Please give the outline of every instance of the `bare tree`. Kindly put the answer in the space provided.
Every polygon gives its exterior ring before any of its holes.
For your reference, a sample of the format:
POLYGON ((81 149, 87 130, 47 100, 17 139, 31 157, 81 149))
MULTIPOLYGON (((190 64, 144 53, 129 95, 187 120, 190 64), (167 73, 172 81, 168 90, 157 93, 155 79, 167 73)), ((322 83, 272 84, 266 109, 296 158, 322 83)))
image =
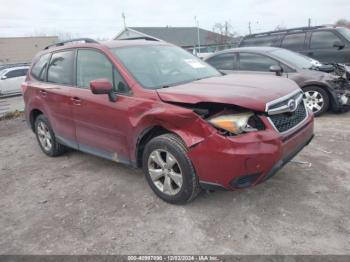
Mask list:
POLYGON ((337 26, 346 27, 350 29, 350 21, 346 19, 340 19, 334 24, 337 26))
POLYGON ((233 30, 233 26, 227 21, 223 22, 225 23, 221 23, 219 22, 214 24, 213 29, 212 31, 216 34, 210 34, 208 35, 208 39, 212 40, 217 44, 223 45, 228 44, 229 44, 232 42, 232 38, 233 38, 238 34, 233 30))

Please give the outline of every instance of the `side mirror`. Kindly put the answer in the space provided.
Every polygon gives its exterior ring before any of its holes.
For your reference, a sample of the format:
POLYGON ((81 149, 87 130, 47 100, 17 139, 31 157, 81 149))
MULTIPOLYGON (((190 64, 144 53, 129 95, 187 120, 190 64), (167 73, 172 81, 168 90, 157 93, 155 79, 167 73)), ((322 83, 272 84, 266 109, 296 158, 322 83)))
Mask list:
POLYGON ((277 65, 274 65, 270 66, 269 70, 270 72, 274 72, 276 75, 277 76, 282 76, 283 68, 282 70, 281 66, 277 65))
POLYGON ((333 43, 333 47, 334 47, 340 50, 344 48, 345 46, 345 44, 338 40, 333 43))
POLYGON ((108 94, 110 101, 115 102, 117 99, 116 95, 113 91, 113 87, 111 83, 106 79, 96 79, 98 80, 94 80, 90 81, 90 88, 92 93, 97 95, 102 94, 108 94))
POLYGON ((7 75, 6 77, 5 75, 1 77, 1 80, 3 80, 7 79, 7 75))

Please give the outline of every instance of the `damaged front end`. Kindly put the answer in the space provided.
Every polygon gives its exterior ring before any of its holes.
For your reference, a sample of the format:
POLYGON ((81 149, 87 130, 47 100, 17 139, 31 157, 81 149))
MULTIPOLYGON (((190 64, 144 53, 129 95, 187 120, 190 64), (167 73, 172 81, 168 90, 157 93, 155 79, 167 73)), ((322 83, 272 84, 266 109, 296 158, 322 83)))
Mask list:
POLYGON ((338 110, 350 109, 350 67, 344 64, 332 63, 334 64, 329 64, 321 66, 318 70, 326 72, 330 74, 330 78, 326 81, 329 85, 334 91, 334 97, 338 105, 338 110))

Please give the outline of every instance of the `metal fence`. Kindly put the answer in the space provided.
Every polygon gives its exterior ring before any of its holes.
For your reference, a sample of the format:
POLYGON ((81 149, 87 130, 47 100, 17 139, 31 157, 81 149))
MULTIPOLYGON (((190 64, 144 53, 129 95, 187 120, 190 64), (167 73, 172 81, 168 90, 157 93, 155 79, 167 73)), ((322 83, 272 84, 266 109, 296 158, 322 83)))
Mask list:
POLYGON ((4 99, 0 99, 0 117, 2 117, 6 115, 9 111, 10 109, 10 105, 8 101, 4 99))

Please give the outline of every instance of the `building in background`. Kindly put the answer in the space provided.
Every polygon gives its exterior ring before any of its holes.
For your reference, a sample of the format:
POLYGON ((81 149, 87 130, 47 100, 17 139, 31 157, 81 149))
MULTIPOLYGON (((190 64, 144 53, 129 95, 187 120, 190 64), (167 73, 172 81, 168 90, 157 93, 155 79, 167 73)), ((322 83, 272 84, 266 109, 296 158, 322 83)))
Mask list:
POLYGON ((59 40, 57 36, 40 36, 36 37, 0 37, 0 65, 5 64, 25 63, 29 63, 35 55, 38 52, 47 46, 55 43, 59 40))
POLYGON ((127 27, 114 38, 116 39, 130 39, 145 38, 157 40, 162 40, 173 44, 181 47, 194 53, 211 53, 216 51, 225 49, 237 46, 239 42, 240 38, 235 38, 223 35, 207 30, 201 28, 193 27, 127 27), (193 51, 195 47, 196 52, 193 51), (198 34, 199 36, 199 42, 198 39, 198 34))

